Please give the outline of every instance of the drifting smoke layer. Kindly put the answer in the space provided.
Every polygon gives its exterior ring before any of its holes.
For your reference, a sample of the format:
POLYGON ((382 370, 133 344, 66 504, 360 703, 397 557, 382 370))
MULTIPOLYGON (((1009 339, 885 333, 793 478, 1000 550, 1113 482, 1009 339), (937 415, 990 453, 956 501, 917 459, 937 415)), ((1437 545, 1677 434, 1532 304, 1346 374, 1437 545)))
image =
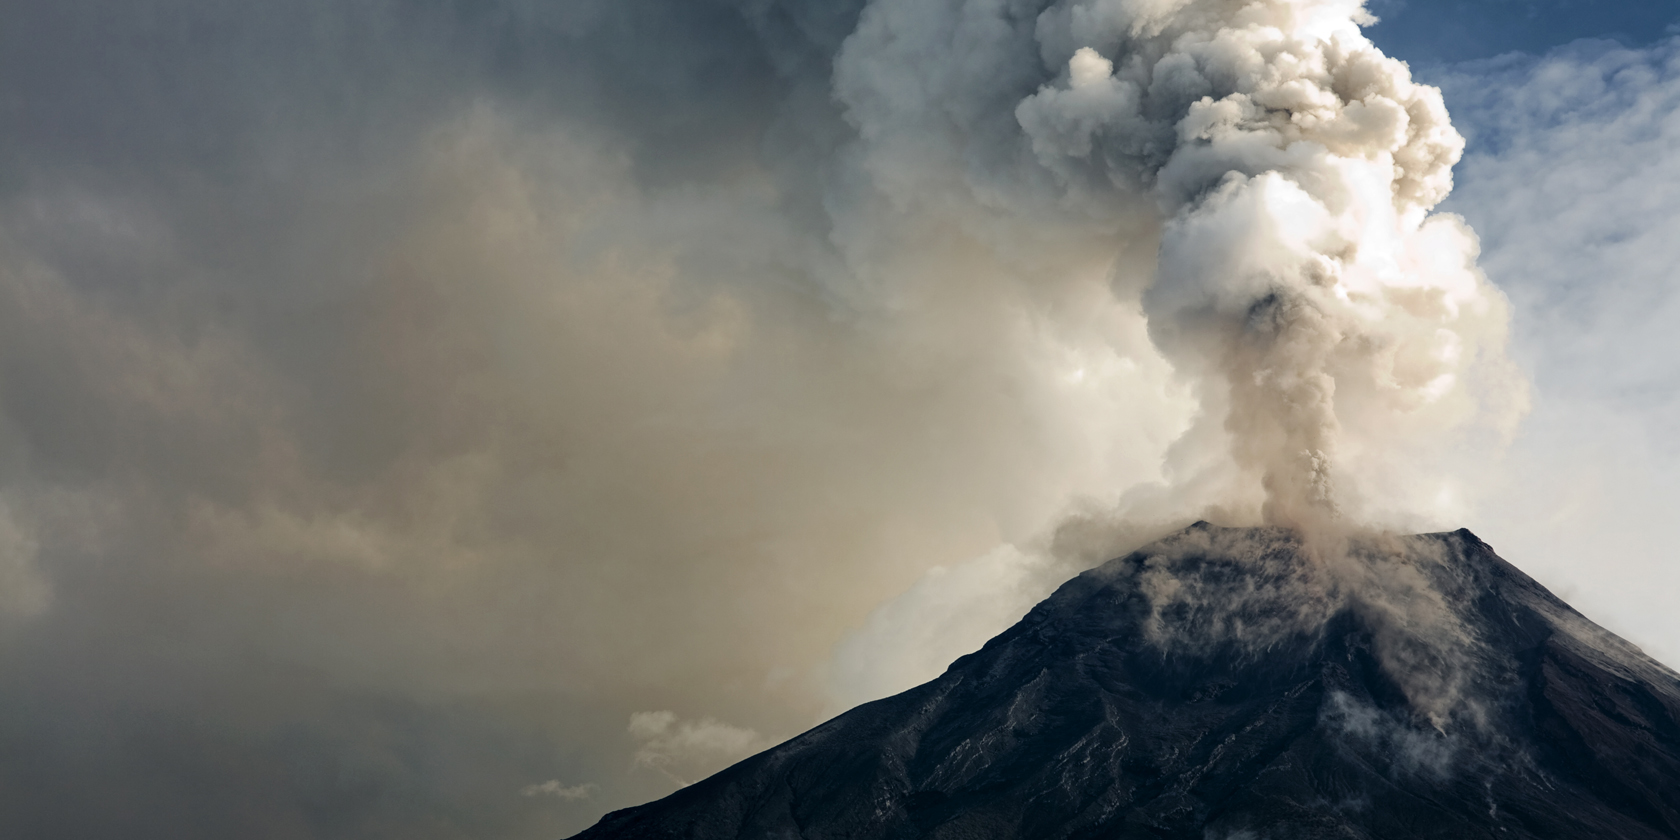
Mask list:
POLYGON ((0 559, 0 834, 21 836, 554 837, 582 828, 601 811, 669 792, 662 769, 695 779, 757 743, 796 733, 831 704, 914 683, 940 660, 884 669, 879 650, 968 650, 1070 574, 1109 557, 1119 541, 1189 519, 1388 522, 1457 512, 1438 468, 1465 432, 1498 427, 1517 404, 1502 383, 1503 304, 1472 267, 1473 240, 1454 220, 1428 217, 1458 146, 1433 93, 1367 47, 1351 3, 1051 2, 1044 0, 576 0, 572 3, 272 0, 258 16, 205 0, 19 0, 0 31, 0 559), (937 563, 951 566, 871 621, 880 645, 845 644, 836 692, 816 674, 850 626, 937 563))
POLYGON ((970 183, 981 199, 1030 216, 1049 203, 1066 214, 1124 227, 1145 201, 1161 213, 1156 268, 1141 301, 1152 339, 1178 372, 1194 381, 1205 423, 1220 423, 1229 437, 1235 472, 1205 504, 1223 505, 1227 517, 1304 527, 1434 504, 1401 453, 1442 449, 1477 419, 1502 428, 1522 410, 1522 388, 1503 368, 1506 303, 1475 267, 1476 239, 1457 217, 1427 215, 1447 193, 1463 141, 1450 125, 1437 89, 1412 83, 1405 65, 1380 54, 1357 30, 1367 19, 1359 3, 1340 0, 1277 2, 1087 0, 1054 3, 1033 15, 1012 7, 990 20, 991 3, 885 0, 870 7, 839 61, 839 87, 872 155, 889 159, 916 152, 932 110, 981 168, 985 183, 970 183), (1058 77, 1013 103, 996 99, 987 76, 1004 76, 1029 45, 1058 77), (1004 105, 1025 136, 1020 154, 984 146, 1000 115, 972 109, 1004 105), (1015 32, 987 28, 1003 21, 1015 32))

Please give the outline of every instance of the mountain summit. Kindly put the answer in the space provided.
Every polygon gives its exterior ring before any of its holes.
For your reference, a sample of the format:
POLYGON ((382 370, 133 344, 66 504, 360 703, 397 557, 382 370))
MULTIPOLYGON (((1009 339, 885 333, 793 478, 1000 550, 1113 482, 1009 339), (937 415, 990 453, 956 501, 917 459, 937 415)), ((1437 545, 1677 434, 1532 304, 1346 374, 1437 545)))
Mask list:
POLYGON ((1355 539, 1325 551, 1285 531, 1198 525, 1076 577, 1004 632, 927 684, 861 707, 657 802, 609 814, 577 840, 680 838, 1184 838, 1190 840, 1349 838, 1680 838, 1680 676, 1588 620, 1497 555, 1470 532, 1355 539))

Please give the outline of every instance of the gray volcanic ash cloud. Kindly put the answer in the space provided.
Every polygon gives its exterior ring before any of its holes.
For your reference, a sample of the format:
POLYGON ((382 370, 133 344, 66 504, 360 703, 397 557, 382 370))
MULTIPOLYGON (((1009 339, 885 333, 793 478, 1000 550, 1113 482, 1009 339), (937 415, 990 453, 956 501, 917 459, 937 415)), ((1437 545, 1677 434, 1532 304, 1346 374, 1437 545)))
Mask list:
POLYGON ((1502 355, 1507 308, 1475 266, 1475 238, 1454 217, 1433 215, 1461 146, 1436 95, 1362 38, 1358 5, 1333 2, 709 2, 271 3, 248 15, 196 0, 8 3, 0 57, 0 707, 0 833, 42 837, 147 832, 182 836, 549 836, 670 788, 651 751, 692 779, 703 759, 799 730, 828 707, 892 688, 1022 612, 1037 592, 1135 534, 1207 513, 1229 523, 1440 524, 1463 508, 1445 461, 1505 432, 1523 396, 1502 355), (923 660, 902 667, 872 652, 915 638, 923 660))
POLYGON ((1157 260, 1135 277, 1117 271, 1117 295, 1138 302, 1155 345, 1197 392, 1201 420, 1228 433, 1235 475, 1224 478, 1215 498, 1195 499, 1246 519, 1307 526, 1345 510, 1357 521, 1383 509, 1413 512, 1431 501, 1405 496, 1428 485, 1401 466, 1481 421, 1505 429, 1523 409, 1522 385, 1503 360, 1507 313, 1504 299, 1477 270, 1475 237, 1455 217, 1428 214, 1447 193, 1464 142, 1450 125, 1438 90, 1413 83, 1404 64, 1381 55, 1357 30, 1366 19, 1358 3, 1054 3, 1006 29, 977 15, 975 3, 884 2, 871 5, 838 59, 837 87, 861 133, 876 186, 910 204, 951 191, 948 158, 962 158, 963 203, 1024 219, 1047 216, 1118 239, 1122 250, 1157 260))

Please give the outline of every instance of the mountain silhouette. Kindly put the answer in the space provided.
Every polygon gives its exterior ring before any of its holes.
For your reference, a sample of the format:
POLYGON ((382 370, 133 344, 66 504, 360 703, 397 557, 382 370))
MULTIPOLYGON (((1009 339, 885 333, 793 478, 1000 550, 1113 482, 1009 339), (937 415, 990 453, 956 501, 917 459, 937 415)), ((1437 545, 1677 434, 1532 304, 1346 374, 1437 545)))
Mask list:
POLYGON ((1239 529, 1200 524, 1076 577, 1010 628, 927 684, 863 706, 656 802, 608 814, 578 840, 681 838, 1184 838, 1188 840, 1310 840, 1314 838, 1680 838, 1680 676, 1576 612, 1467 531, 1402 537, 1364 537, 1318 546, 1280 529, 1239 529))

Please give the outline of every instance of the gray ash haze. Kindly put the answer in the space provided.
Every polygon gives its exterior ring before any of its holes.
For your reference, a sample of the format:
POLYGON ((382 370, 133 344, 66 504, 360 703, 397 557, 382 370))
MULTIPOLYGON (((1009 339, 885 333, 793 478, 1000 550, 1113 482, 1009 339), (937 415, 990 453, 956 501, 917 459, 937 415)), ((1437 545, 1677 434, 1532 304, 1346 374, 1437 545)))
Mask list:
POLYGON ((1670 509, 1680 493, 1672 291, 1680 133, 1680 41, 1574 41, 1575 34, 1419 59, 1385 57, 1356 2, 1268 0, 0 0, 0 837, 554 838, 661 795, 857 703, 921 682, 1019 616, 1057 582, 1195 518, 1338 533, 1468 526, 1609 628, 1680 660, 1670 509))

